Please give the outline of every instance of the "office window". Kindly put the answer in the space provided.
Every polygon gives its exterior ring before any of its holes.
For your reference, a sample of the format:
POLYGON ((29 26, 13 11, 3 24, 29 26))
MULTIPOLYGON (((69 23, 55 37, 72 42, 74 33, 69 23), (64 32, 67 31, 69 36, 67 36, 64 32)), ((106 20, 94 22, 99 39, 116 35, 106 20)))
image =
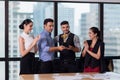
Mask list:
MULTIPOLYGON (((60 23, 65 20, 69 21, 70 27, 70 31, 75 34, 78 35, 79 39, 80 39, 81 47, 82 49, 83 47, 83 41, 87 39, 89 39, 88 36, 88 32, 89 28, 94 26, 99 27, 98 24, 99 20, 98 19, 98 4, 91 3, 93 4, 87 3, 59 3, 58 6, 58 34, 61 34, 62 33, 60 23)), ((75 57, 80 57, 80 53, 79 53, 75 55, 77 56, 75 57)), ((59 54, 58 55, 59 57, 59 54)))
POLYGON ((118 59, 114 59, 113 62, 114 68, 114 72, 120 73, 120 60, 118 59))
POLYGON ((120 5, 118 4, 105 4, 104 7, 104 35, 105 47, 106 51, 105 49, 105 55, 108 56, 119 56, 120 55, 119 51, 120 53, 120 15, 119 17, 120 11, 120 5))
POLYGON ((4 57, 5 55, 5 49, 4 51, 5 47, 5 5, 4 1, 0 1, 0 57, 4 57))
POLYGON ((10 10, 9 15, 10 15, 9 17, 9 21, 12 21, 10 22, 9 23, 9 38, 10 42, 9 45, 11 46, 9 46, 11 50, 8 51, 10 51, 9 53, 9 57, 20 57, 19 47, 18 44, 19 46, 18 39, 19 36, 22 32, 23 31, 19 29, 19 26, 22 21, 27 18, 31 19, 33 22, 33 29, 32 33, 36 36, 37 35, 42 31, 43 27, 43 22, 45 18, 53 18, 53 3, 51 2, 27 2, 13 1, 9 1, 9 12, 10 10))
POLYGON ((19 76, 20 68, 20 62, 18 61, 10 61, 9 64, 9 80, 19 80, 19 76))
POLYGON ((0 65, 0 78, 1 80, 5 80, 5 62, 2 62, 1 60, 0 65))
MULTIPOLYGON (((105 49, 105 56, 120 56, 120 4, 104 4, 104 35, 105 49)), ((120 62, 119 60, 114 60, 114 71, 120 72, 120 66, 119 62, 120 62)))

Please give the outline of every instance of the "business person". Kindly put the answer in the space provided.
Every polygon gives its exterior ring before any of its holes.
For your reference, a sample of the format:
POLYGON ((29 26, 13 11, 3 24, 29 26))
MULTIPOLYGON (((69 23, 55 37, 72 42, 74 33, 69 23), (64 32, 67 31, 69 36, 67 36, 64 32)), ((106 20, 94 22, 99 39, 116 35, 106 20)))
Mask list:
POLYGON ((35 39, 34 36, 30 33, 31 31, 33 26, 33 22, 29 19, 25 19, 19 26, 20 29, 23 30, 22 34, 20 34, 19 39, 19 46, 20 52, 22 57, 20 63, 20 74, 33 74, 34 72, 34 61, 35 57, 34 56, 37 51, 37 45, 36 44, 40 37, 41 36, 37 36, 35 39))
POLYGON ((76 52, 80 52, 81 48, 80 49, 80 44, 79 37, 73 33, 71 33, 69 29, 70 29, 70 26, 68 21, 62 21, 60 25, 61 25, 61 29, 63 33, 55 37, 55 42, 58 42, 61 47, 61 45, 66 47, 65 48, 65 49, 61 51, 60 52, 60 59, 61 63, 60 70, 62 71, 59 71, 63 73, 72 72, 76 72, 77 70, 77 68, 75 60, 75 54, 76 52))
POLYGON ((64 48, 64 46, 60 46, 56 47, 54 46, 54 42, 51 36, 51 32, 52 32, 54 27, 54 23, 53 19, 48 18, 44 20, 44 29, 40 34, 40 39, 38 43, 39 53, 39 58, 41 62, 40 71, 38 72, 43 73, 52 73, 53 71, 53 66, 54 52, 57 51, 62 51, 64 48))
POLYGON ((84 41, 84 48, 82 52, 82 57, 84 57, 84 72, 100 72, 101 70, 101 60, 103 56, 104 58, 104 42, 100 40, 100 32, 98 28, 96 27, 91 27, 89 30, 89 34, 90 40, 88 40, 84 41))

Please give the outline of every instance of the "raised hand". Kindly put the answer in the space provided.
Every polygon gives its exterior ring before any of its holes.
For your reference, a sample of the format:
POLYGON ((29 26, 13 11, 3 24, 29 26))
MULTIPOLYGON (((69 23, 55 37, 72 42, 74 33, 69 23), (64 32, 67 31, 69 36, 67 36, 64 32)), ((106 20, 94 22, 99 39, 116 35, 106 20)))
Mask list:
POLYGON ((38 41, 40 39, 40 35, 39 35, 35 37, 32 44, 35 45, 38 41))
POLYGON ((85 50, 88 50, 89 48, 87 41, 84 41, 84 44, 85 50))

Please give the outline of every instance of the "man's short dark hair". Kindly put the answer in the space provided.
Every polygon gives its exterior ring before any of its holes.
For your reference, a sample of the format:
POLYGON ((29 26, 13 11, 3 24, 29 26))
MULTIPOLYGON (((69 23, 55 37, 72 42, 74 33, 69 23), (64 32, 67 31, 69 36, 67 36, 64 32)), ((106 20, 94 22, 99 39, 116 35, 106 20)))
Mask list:
POLYGON ((49 22, 53 22, 53 20, 54 19, 48 18, 44 20, 44 25, 48 23, 49 22))
POLYGON ((67 21, 62 21, 60 25, 69 24, 69 22, 67 21))

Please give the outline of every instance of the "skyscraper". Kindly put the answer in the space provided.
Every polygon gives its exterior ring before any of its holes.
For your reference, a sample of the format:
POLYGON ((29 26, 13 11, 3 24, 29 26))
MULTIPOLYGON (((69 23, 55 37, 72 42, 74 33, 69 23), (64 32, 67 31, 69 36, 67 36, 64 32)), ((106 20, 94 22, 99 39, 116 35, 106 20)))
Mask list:
POLYGON ((33 15, 34 19, 33 17, 34 22, 34 26, 33 31, 34 29, 34 34, 37 35, 43 30, 43 23, 45 18, 51 18, 53 18, 47 15, 54 15, 52 14, 53 12, 53 7, 51 10, 51 6, 53 6, 53 3, 48 2, 50 3, 39 2, 41 3, 36 3, 36 5, 34 5, 33 11, 33 15), (46 8, 49 8, 50 11, 47 11, 46 13, 46 8), (46 17, 46 16, 47 16, 48 17, 46 17))
MULTIPOLYGON (((53 9, 53 3, 37 3, 36 7, 35 5, 34 8, 34 14, 33 12, 34 15, 33 16, 35 20, 34 21, 34 27, 35 25, 34 30, 36 35, 40 33, 40 32, 43 28, 43 22, 45 18, 50 18, 54 19, 54 12, 53 14, 54 10, 53 11, 54 7, 53 9)), ((70 24, 71 28, 70 26, 72 32, 73 30, 74 32, 74 9, 72 8, 65 7, 64 5, 60 4, 58 6, 58 32, 61 33, 62 33, 60 27, 60 22, 64 20, 68 20, 70 24)))
POLYGON ((69 23, 71 32, 74 32, 74 26, 75 28, 74 24, 75 26, 74 21, 74 15, 75 11, 74 13, 74 8, 67 7, 64 5, 60 3, 58 5, 58 33, 62 34, 60 33, 62 33, 60 23, 65 20, 67 20, 69 23))

